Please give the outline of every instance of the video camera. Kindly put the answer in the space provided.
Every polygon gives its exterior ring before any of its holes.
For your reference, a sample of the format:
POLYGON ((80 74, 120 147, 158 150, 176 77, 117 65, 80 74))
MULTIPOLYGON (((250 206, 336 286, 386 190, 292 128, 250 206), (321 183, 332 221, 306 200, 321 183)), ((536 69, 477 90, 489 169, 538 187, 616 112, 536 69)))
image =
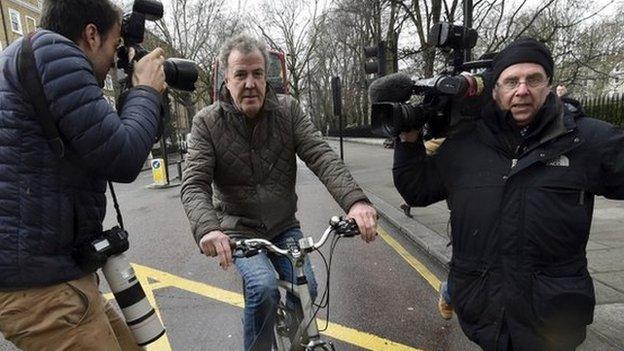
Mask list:
POLYGON ((483 71, 491 66, 491 60, 467 61, 470 51, 475 45, 478 37, 477 32, 473 29, 448 23, 437 23, 432 27, 428 39, 429 44, 448 51, 451 55, 450 65, 441 74, 431 78, 414 80, 404 73, 397 73, 382 77, 374 81, 369 88, 369 97, 372 103, 371 112, 371 128, 373 133, 381 136, 394 137, 405 131, 422 128, 425 124, 430 137, 442 137, 448 132, 448 128, 463 119, 478 116, 480 107, 483 102, 479 98, 486 89, 485 84, 488 80, 484 77, 487 73, 472 74, 467 71, 479 70, 483 71), (414 95, 422 95, 422 102, 416 104, 406 103, 414 95))
MULTIPOLYGON (((124 14, 122 22, 122 36, 124 45, 118 48, 117 53, 118 60, 117 67, 122 68, 128 77, 132 77, 133 63, 129 58, 129 49, 134 47, 135 55, 132 61, 138 61, 149 52, 140 45, 144 40, 146 20, 155 21, 163 18, 163 6, 161 2, 156 0, 135 0, 132 6, 132 10, 124 14)), ((170 58, 164 61, 164 70, 168 86, 174 89, 188 91, 195 91, 194 85, 198 77, 198 70, 195 61, 179 58, 170 58)))

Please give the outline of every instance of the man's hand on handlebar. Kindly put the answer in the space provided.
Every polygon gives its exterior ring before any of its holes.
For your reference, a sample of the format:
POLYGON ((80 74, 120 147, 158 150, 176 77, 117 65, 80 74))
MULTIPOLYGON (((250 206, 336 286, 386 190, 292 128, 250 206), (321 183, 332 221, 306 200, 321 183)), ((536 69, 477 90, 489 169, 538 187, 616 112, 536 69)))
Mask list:
POLYGON ((376 211, 368 202, 363 201, 359 201, 354 204, 350 208, 347 217, 351 218, 355 220, 357 224, 363 240, 368 243, 374 241, 377 234, 377 223, 378 215, 376 211))
POLYGON ((202 237, 199 244, 202 251, 205 255, 212 257, 218 256, 220 266, 225 270, 233 264, 232 251, 230 244, 230 239, 227 235, 220 231, 211 231, 202 237))

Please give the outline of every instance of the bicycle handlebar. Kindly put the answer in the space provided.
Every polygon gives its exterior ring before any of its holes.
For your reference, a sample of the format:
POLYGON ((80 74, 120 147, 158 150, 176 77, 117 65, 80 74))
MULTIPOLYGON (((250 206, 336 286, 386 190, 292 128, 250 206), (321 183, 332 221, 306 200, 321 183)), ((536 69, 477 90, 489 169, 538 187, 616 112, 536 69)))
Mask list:
MULTIPOLYGON (((312 237, 303 237, 295 247, 300 250, 307 251, 317 250, 324 245, 327 239, 332 232, 342 237, 352 237, 360 234, 358 227, 353 219, 335 216, 330 219, 328 228, 324 232, 320 239, 315 244, 312 237)), ((263 248, 269 251, 280 255, 287 256, 291 252, 291 248, 285 249, 279 248, 268 240, 259 238, 251 238, 253 239, 235 240, 231 240, 230 245, 233 250, 237 250, 242 252, 244 257, 251 257, 258 253, 259 250, 263 248)))

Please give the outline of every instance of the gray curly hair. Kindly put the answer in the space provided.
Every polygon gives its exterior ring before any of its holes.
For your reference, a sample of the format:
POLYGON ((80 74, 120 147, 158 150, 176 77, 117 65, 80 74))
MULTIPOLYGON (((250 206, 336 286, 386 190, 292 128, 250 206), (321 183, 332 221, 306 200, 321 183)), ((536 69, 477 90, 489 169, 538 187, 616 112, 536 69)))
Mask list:
POLYGON ((219 53, 219 62, 223 65, 224 71, 228 69, 228 59, 232 51, 236 50, 241 52, 244 54, 248 54, 256 49, 260 51, 264 59, 265 71, 268 71, 268 51, 265 43, 252 36, 242 33, 228 39, 222 46, 219 53))

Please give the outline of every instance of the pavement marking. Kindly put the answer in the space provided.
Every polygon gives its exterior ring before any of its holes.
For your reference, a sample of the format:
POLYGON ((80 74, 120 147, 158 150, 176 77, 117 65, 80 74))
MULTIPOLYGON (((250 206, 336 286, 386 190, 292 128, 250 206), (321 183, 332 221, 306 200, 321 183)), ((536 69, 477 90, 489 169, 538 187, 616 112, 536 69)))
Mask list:
POLYGON ((439 292, 440 281, 424 264, 419 261, 413 256, 397 241, 393 238, 382 228, 378 226, 378 233, 385 242, 390 246, 409 264, 433 287, 436 292, 439 292))
MULTIPOLYGON (((405 345, 393 342, 387 339, 379 337, 373 334, 363 332, 334 323, 330 322, 328 328, 321 333, 338 340, 370 350, 381 351, 425 351, 422 349, 418 349, 405 345)), ((324 325, 325 321, 326 320, 316 319, 320 326, 324 325)))
MULTIPOLYGON (((150 275, 143 272, 137 272, 137 266, 133 264, 135 270, 135 274, 145 293, 148 300, 154 309, 158 317, 162 322, 163 320, 156 302, 153 290, 170 286, 159 282, 155 282, 149 283, 148 278, 150 275)), ((168 339, 167 333, 166 333, 154 342, 146 346, 146 351, 172 351, 172 349, 168 339)), ((110 292, 102 295, 108 300, 114 299, 114 295, 110 292)))
MULTIPOLYGON (((154 308, 159 318, 163 320, 155 300, 153 290, 169 287, 178 288, 190 292, 240 308, 244 308, 244 299, 242 294, 222 289, 184 278, 162 271, 134 263, 132 265, 149 301, 154 308), (149 283, 148 277, 157 281, 149 283)), ((330 322, 326 331, 321 333, 330 337, 368 350, 391 351, 423 351, 423 350, 404 345, 375 335, 330 322)), ((408 252, 404 247, 382 228, 378 227, 379 236, 427 281, 438 292, 440 280, 423 264, 408 252)), ((172 351, 167 335, 166 334, 155 342, 147 346, 147 351, 172 351)), ((113 293, 108 293, 103 296, 108 299, 114 299, 113 293)), ((317 319, 319 326, 323 326, 327 321, 321 319, 317 319)))
MULTIPOLYGON (((240 308, 244 308, 244 300, 242 294, 214 287, 207 284, 194 281, 152 268, 132 263, 136 273, 148 296, 148 298, 159 314, 159 310, 155 304, 153 290, 164 287, 174 287, 219 301, 240 308), (147 279, 148 277, 158 281, 156 283, 148 284, 147 279)), ((425 351, 402 344, 368 333, 364 332, 335 323, 330 322, 326 331, 321 333, 335 339, 340 340, 367 350, 384 351, 425 351)), ((148 346, 147 351, 170 351, 170 345, 168 349, 155 343, 148 346)), ((320 326, 325 325, 326 321, 321 319, 316 319, 320 326)))
MULTIPOLYGON (((153 291, 153 287, 149 284, 148 277, 150 275, 142 274, 136 274, 137 278, 144 290, 148 300, 155 310, 156 314, 162 323, 163 319, 161 315, 157 304, 155 298, 153 291)), ((147 346, 146 349, 148 351, 171 351, 172 349, 168 337, 167 332, 165 334, 152 343, 147 346)))

